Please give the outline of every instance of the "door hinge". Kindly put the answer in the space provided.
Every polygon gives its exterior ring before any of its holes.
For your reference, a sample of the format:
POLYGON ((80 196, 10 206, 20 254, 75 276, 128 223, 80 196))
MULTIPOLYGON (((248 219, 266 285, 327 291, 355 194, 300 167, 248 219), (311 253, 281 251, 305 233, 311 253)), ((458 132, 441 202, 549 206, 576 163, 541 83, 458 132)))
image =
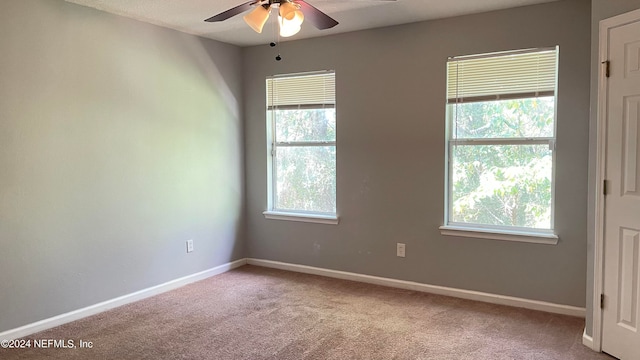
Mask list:
POLYGON ((603 294, 601 294, 600 299, 600 308, 603 309, 604 309, 604 305, 605 295, 603 294))
POLYGON ((609 181, 608 180, 604 180, 603 183, 603 188, 602 186, 603 191, 603 195, 608 195, 608 185, 609 181))
POLYGON ((601 63, 604 65, 604 69, 605 77, 608 78, 610 77, 610 62, 611 61, 607 60, 601 63))

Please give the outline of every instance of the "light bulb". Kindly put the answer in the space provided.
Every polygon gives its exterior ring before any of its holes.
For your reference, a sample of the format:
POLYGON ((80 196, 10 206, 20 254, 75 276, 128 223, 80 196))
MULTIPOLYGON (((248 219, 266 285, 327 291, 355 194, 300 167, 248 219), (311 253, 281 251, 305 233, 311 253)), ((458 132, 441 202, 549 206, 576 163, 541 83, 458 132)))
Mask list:
POLYGON ((300 25, 295 24, 293 21, 288 21, 279 16, 278 18, 280 26, 280 36, 283 37, 289 37, 294 35, 298 33, 301 29, 300 25))

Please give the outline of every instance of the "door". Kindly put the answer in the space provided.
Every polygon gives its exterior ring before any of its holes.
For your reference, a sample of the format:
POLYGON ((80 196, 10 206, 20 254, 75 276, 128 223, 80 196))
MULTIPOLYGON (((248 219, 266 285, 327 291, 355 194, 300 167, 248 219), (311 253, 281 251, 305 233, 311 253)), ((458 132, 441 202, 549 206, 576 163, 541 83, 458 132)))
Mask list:
POLYGON ((635 22, 628 22, 622 25, 608 29, 608 56, 610 68, 608 82, 608 97, 606 101, 606 165, 607 193, 605 197, 604 230, 604 293, 605 297, 602 322, 602 350, 618 358, 625 360, 640 359, 640 20, 637 16, 635 22))

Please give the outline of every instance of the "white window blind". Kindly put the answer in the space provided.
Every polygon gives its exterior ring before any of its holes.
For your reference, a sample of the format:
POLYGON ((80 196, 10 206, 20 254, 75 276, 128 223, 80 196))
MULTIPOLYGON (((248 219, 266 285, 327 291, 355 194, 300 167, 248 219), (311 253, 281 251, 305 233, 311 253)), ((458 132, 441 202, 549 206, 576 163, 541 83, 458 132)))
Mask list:
POLYGON ((448 103, 458 103, 535 97, 540 96, 551 96, 555 94, 557 70, 557 48, 543 48, 481 55, 457 57, 450 58, 448 62, 448 87, 447 91, 448 103))
POLYGON ((306 108, 329 107, 335 106, 335 73, 331 71, 322 71, 324 72, 313 73, 296 76, 279 77, 275 76, 267 79, 267 105, 269 110, 276 108, 280 109, 295 108, 306 108))

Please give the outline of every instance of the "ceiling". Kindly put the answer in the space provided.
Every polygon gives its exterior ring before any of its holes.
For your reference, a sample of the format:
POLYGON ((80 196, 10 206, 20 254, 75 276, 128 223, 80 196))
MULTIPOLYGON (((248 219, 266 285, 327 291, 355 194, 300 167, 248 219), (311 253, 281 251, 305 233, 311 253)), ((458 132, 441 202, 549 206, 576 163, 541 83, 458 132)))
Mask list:
MULTIPOLYGON (((204 22, 205 19, 245 2, 245 0, 71 0, 66 1, 115 14, 240 46, 248 46, 268 43, 276 38, 274 15, 270 18, 261 34, 256 33, 244 23, 241 14, 223 22, 213 23, 204 22)), ((293 40, 421 21, 522 6, 558 0, 403 0, 393 1, 371 0, 307 0, 307 2, 336 19, 340 24, 331 29, 319 31, 308 23, 303 24, 302 31, 289 39, 293 40)))

